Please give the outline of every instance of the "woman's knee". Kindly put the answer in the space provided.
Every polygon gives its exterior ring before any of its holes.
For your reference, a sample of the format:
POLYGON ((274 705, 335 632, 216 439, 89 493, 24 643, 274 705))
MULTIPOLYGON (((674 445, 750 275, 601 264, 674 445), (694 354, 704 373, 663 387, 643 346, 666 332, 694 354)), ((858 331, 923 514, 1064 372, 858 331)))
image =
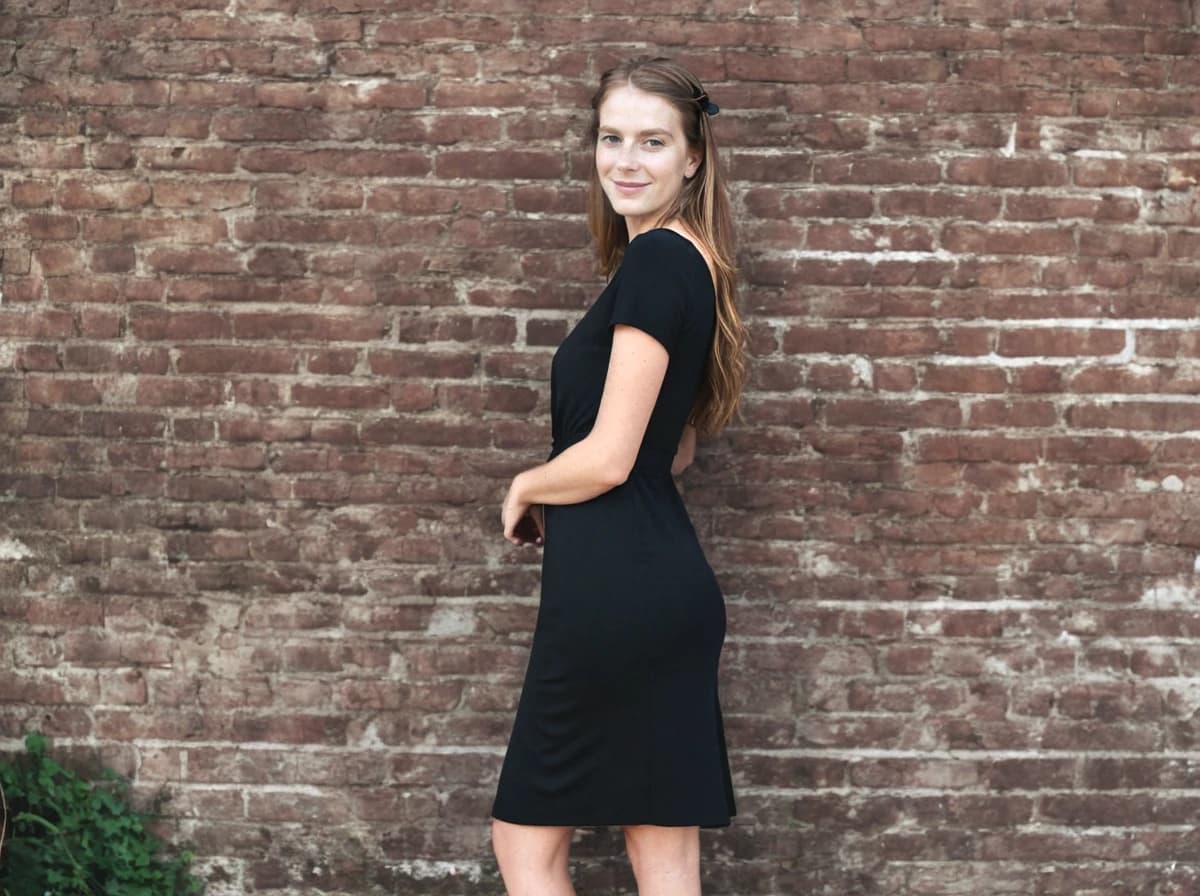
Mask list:
POLYGON ((492 823, 492 848, 501 866, 519 866, 536 871, 549 871, 566 867, 573 828, 566 827, 519 825, 493 818, 492 823))
POLYGON ((637 825, 624 827, 627 852, 636 875, 640 869, 647 871, 655 870, 662 871, 672 870, 678 872, 699 868, 699 827, 668 827, 648 825, 637 825))

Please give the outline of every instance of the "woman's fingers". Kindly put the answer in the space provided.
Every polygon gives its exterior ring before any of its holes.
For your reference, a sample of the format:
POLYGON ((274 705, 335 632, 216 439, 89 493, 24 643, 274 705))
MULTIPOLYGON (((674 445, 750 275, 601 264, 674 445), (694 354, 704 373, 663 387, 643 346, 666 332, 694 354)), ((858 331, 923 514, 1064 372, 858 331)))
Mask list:
POLYGON ((541 530, 533 513, 527 512, 522 517, 514 529, 514 534, 518 539, 517 543, 526 544, 541 544, 543 540, 541 530))
POLYGON ((544 522, 541 505, 528 505, 514 498, 512 486, 502 505, 502 522, 505 538, 515 545, 530 544, 541 545, 544 541, 544 522))
POLYGON ((529 507, 523 512, 511 511, 506 507, 502 514, 502 521, 504 525, 504 537, 515 545, 532 544, 541 545, 544 541, 544 525, 540 512, 540 508, 529 507))

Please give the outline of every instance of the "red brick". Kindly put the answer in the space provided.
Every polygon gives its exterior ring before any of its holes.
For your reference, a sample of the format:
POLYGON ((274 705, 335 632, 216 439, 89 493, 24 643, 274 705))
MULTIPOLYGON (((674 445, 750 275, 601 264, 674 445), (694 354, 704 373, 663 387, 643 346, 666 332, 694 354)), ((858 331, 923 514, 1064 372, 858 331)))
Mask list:
POLYGON ((48 298, 56 304, 79 303, 114 303, 119 300, 118 285, 111 281, 92 278, 56 277, 47 282, 45 291, 48 298))
POLYGON ((1126 343, 1126 331, 1114 329, 1067 329, 1047 327, 1048 328, 1003 330, 999 333, 997 350, 1000 354, 1019 357, 1040 356, 1062 356, 1066 357, 1116 354, 1122 351, 1126 343))
POLYGON ((1193 372, 1182 366, 1170 365, 1157 365, 1153 367, 1130 370, 1121 368, 1097 367, 1082 370, 1070 378, 1070 388, 1077 393, 1122 393, 1127 394, 1150 393, 1173 393, 1194 395, 1200 392, 1200 371, 1193 372))
POLYGON ((132 246, 101 246, 91 250, 91 269, 97 273, 127 273, 132 271, 137 259, 132 246))
POLYGON ((1065 437, 1048 439, 1046 443, 1046 456, 1048 460, 1089 464, 1147 463, 1151 455, 1152 448, 1146 441, 1124 436, 1065 437))
POLYGON ((883 246, 894 251, 911 251, 926 252, 934 250, 933 234, 925 227, 881 227, 853 226, 839 223, 826 225, 814 222, 807 227, 807 246, 815 250, 871 252, 883 246))
POLYGON ((291 398, 296 405, 303 406, 346 409, 386 407, 388 403, 387 389, 379 386, 355 386, 311 385, 296 384, 291 391, 291 398))
POLYGON ((163 666, 171 662, 170 642, 165 639, 156 639, 148 636, 134 637, 124 634, 118 638, 115 634, 96 631, 78 631, 67 635, 64 647, 64 658, 84 666, 109 665, 127 666, 136 665, 163 666))
POLYGON ((249 242, 279 242, 359 244, 373 244, 377 238, 375 223, 363 219, 286 217, 261 215, 250 221, 239 221, 235 227, 235 239, 249 242))
POLYGON ((969 411, 969 422, 975 426, 987 426, 1017 428, 1034 428, 1053 427, 1059 420, 1059 412, 1053 403, 1045 401, 1007 401, 991 399, 972 402, 969 411))
POLYGON ((295 822, 312 823, 319 820, 322 824, 345 824, 351 817, 351 806, 345 793, 335 790, 325 790, 318 794, 273 790, 263 793, 250 792, 246 807, 246 817, 257 822, 295 822))
POLYGON ((1141 232, 1131 229, 1101 228, 1082 228, 1079 234, 1079 251, 1082 256, 1098 256, 1106 258, 1142 258, 1153 257, 1161 254, 1164 243, 1163 235, 1151 232, 1141 232))
POLYGON ((297 359, 291 350, 256 348, 252 353, 238 348, 222 346, 186 347, 177 350, 176 370, 180 373, 214 373, 235 372, 282 373, 295 372, 297 359))
POLYGON ((446 179, 463 178, 498 179, 550 179, 561 178, 565 171, 562 158, 555 154, 531 151, 520 151, 503 153, 469 150, 444 151, 437 157, 435 173, 437 177, 446 179))
POLYGON ((1200 357, 1200 332, 1193 330, 1182 331, 1174 329, 1167 330, 1139 330, 1135 340, 1138 345, 1138 354, 1150 357, 1200 357))
POLYGON ((347 341, 362 341, 380 338, 387 325, 382 317, 371 315, 324 315, 313 313, 302 313, 242 312, 231 316, 232 335, 237 339, 292 340, 308 340, 322 342, 326 340, 347 341))
POLYGON ((783 336, 783 350, 790 354, 832 353, 839 354, 865 354, 870 356, 923 355, 932 352, 939 343, 939 332, 930 328, 899 330, 884 330, 876 328, 851 329, 841 328, 818 329, 810 327, 792 327, 783 336))
POLYGON ((425 104, 426 90, 422 84, 414 82, 375 83, 342 85, 326 84, 321 85, 272 83, 256 85, 253 99, 261 106, 300 109, 311 108, 336 111, 359 108, 402 109, 418 109, 425 104))
POLYGON ((17 223, 31 238, 39 240, 69 240, 75 238, 80 229, 78 220, 71 216, 47 214, 32 214, 25 217, 17 223))
POLYGON ((538 345, 557 346, 568 333, 568 325, 566 321, 554 320, 544 320, 530 319, 526 324, 526 344, 531 345, 538 345))
POLYGON ((871 160, 853 161, 837 159, 822 159, 817 161, 813 170, 813 180, 821 183, 842 184, 848 183, 885 184, 891 183, 910 184, 935 183, 938 179, 937 167, 931 162, 922 158, 904 159, 892 159, 879 158, 871 160))
POLYGON ((962 415, 957 402, 942 400, 912 401, 908 402, 841 399, 829 403, 823 413, 824 421, 830 425, 861 425, 881 427, 898 426, 906 428, 917 426, 954 426, 961 422, 962 415))
POLYGON ((1067 422, 1080 429, 1157 430, 1175 431, 1200 429, 1200 404, 1189 402, 1128 402, 1102 404, 1094 403, 1078 403, 1067 411, 1067 422))
POLYGON ((1082 24, 1125 25, 1140 27, 1167 26, 1181 26, 1189 24, 1188 4, 1179 0, 1148 0, 1134 9, 1126 9, 1114 10, 1111 5, 1098 0, 1078 0, 1075 11, 1075 19, 1082 24))
POLYGON ((233 326, 226 314, 210 312, 181 312, 163 311, 159 308, 139 307, 130 311, 130 328, 139 339, 200 339, 227 338, 233 335, 233 326))
POLYGON ((991 255, 995 254, 1032 255, 1066 255, 1074 249, 1074 238, 1071 230, 1063 228, 1041 227, 985 227, 969 224, 949 224, 943 229, 942 242, 945 249, 955 253, 991 255))
POLYGON ((758 218, 804 218, 811 217, 834 218, 863 218, 871 216, 872 204, 869 197, 859 192, 822 189, 809 192, 797 192, 779 189, 751 188, 745 192, 744 201, 758 218))
POLYGON ((1073 197, 1054 197, 1044 196, 1010 197, 1006 207, 1006 217, 1015 220, 1055 220, 1065 218, 1084 218, 1092 220, 1131 222, 1137 219, 1141 213, 1140 205, 1134 201, 1106 195, 1100 199, 1073 197))
POLYGON ((76 334, 75 318, 71 313, 57 310, 50 310, 34 316, 24 312, 6 312, 0 309, 0 335, 13 337, 18 336, 29 338, 63 338, 76 334))
POLYGON ((48 207, 52 204, 54 197, 54 188, 52 184, 35 180, 13 181, 11 189, 11 199, 13 207, 24 208, 48 207))
POLYGON ((1040 21, 1046 19, 1069 22, 1072 5, 1068 0, 1003 0, 995 3, 982 0, 946 0, 942 10, 942 17, 947 20, 1002 22, 1007 25, 1010 19, 1040 21))
POLYGON ((1031 187, 1064 186, 1068 180, 1068 171, 1063 163, 1051 160, 1023 159, 999 159, 989 157, 985 158, 967 158, 951 161, 947 167, 950 182, 997 187, 1031 187))
POLYGON ((141 377, 136 384, 135 401, 140 405, 165 406, 211 406, 223 402, 223 391, 222 384, 216 381, 188 380, 170 377, 141 377))
POLYGON ((212 245, 228 238, 227 224, 221 217, 152 217, 140 215, 136 217, 101 216, 84 218, 82 234, 87 241, 122 243, 144 243, 152 241, 169 241, 175 244, 186 243, 212 245))
POLYGON ((125 182, 116 181, 89 183, 74 178, 62 183, 58 191, 58 204, 63 209, 114 210, 130 210, 137 209, 148 204, 151 196, 151 188, 149 184, 137 181, 125 182))
MULTIPOLYGON (((592 153, 581 143, 594 76, 624 56, 630 34, 693 67, 723 110, 714 120, 737 222, 740 309, 749 328, 748 386, 736 424, 708 441, 677 483, 729 603, 721 686, 742 818, 704 848, 705 891, 736 893, 1191 893, 1195 790, 1193 705, 1175 681, 1200 660, 1192 578, 1200 536, 1189 495, 1197 459, 1196 249, 1198 39, 1184 0, 1114 6, 1099 0, 811 0, 801 24, 791 3, 600 0, 584 14, 565 0, 537 7, 372 0, 247 0, 229 17, 225 1, 82 3, 68 17, 33 3, 18 47, 7 34, 14 135, 0 146, 14 233, 0 260, 0 495, 2 734, 48 729, 75 759, 86 741, 136 776, 139 792, 178 790, 160 826, 195 843, 212 874, 247 891, 498 892, 497 870, 428 876, 430 868, 473 872, 486 848, 486 817, 537 614, 538 557, 505 547, 494 519, 510 476, 547 456, 552 351, 604 288, 583 216, 592 153)), ((621 844, 601 837, 572 862, 580 892, 631 888, 610 873, 621 844)))
POLYGON ((80 405, 98 404, 102 400, 98 382, 93 380, 67 379, 60 377, 46 377, 28 376, 25 381, 25 398, 32 404, 52 405, 71 404, 80 405))
POLYGON ((929 391, 940 392, 984 393, 1005 392, 1008 386, 1006 371, 992 367, 946 366, 923 365, 920 374, 922 386, 929 391))
POLYGON ((1035 462, 1041 454, 1041 440, 1017 439, 1007 436, 981 436, 973 435, 928 435, 920 438, 918 450, 921 460, 936 461, 952 460, 981 461, 1035 462))
POLYGON ((1163 163, 1154 161, 1139 161, 1133 162, 1121 159, 1097 159, 1085 158, 1072 161, 1072 179, 1078 187, 1116 187, 1133 186, 1154 190, 1163 189, 1166 177, 1166 167, 1163 163))
POLYGON ((235 274, 242 272, 242 264, 236 253, 231 251, 199 250, 178 251, 170 250, 159 250, 146 253, 146 266, 153 270, 174 273, 215 274, 235 274))
POLYGON ((403 351, 373 352, 368 356, 373 374, 385 376, 412 378, 464 378, 473 376, 477 370, 478 358, 473 353, 460 353, 401 350, 403 351))
POLYGON ((19 371, 55 371, 63 366, 59 354, 59 350, 52 345, 24 345, 17 352, 13 365, 19 371))
POLYGON ((178 181, 163 178, 156 180, 153 185, 153 204, 165 208, 191 208, 195 207, 215 209, 231 208, 247 204, 251 195, 251 185, 246 182, 233 182, 199 183, 188 181, 178 181))

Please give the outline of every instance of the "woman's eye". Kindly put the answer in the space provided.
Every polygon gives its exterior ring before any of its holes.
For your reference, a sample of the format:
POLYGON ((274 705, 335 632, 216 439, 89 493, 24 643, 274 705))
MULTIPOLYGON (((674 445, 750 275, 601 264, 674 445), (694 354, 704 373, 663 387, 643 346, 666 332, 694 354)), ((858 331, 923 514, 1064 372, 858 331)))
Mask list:
POLYGON ((651 146, 655 148, 661 147, 665 145, 663 141, 655 138, 652 138, 646 142, 651 146))
POLYGON ((620 141, 615 135, 603 135, 599 138, 602 143, 607 142, 620 141))

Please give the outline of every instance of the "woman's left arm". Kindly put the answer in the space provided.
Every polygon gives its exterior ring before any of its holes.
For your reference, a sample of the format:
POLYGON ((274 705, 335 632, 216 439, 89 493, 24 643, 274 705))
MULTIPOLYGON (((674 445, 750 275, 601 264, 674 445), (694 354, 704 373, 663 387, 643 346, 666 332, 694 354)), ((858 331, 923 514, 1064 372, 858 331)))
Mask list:
POLYGON ((667 349, 647 332, 625 324, 614 324, 612 347, 602 396, 595 423, 588 436, 564 450, 552 460, 524 471, 514 478, 504 502, 502 516, 506 538, 516 544, 522 543, 512 530, 532 504, 571 504, 589 500, 623 483, 632 469, 670 361, 667 349))
POLYGON ((678 476, 693 462, 695 455, 697 432, 693 424, 685 424, 679 444, 671 466, 671 472, 673 476, 678 476))

